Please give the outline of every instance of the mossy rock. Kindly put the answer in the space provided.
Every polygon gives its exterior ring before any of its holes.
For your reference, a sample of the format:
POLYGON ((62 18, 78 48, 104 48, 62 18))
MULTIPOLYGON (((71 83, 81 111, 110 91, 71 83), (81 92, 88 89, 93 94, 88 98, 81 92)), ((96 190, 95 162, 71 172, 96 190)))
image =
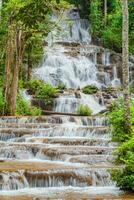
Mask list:
POLYGON ((99 89, 95 86, 93 85, 89 85, 85 86, 82 90, 82 92, 85 94, 93 94, 97 93, 99 89))

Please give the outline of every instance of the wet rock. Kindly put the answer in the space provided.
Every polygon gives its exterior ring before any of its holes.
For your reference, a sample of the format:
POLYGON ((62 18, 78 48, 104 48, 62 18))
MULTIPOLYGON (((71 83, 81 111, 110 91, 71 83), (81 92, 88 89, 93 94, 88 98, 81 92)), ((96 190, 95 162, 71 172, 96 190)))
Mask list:
POLYGON ((80 91, 76 90, 78 91, 75 91, 75 97, 77 98, 81 98, 81 96, 80 91))

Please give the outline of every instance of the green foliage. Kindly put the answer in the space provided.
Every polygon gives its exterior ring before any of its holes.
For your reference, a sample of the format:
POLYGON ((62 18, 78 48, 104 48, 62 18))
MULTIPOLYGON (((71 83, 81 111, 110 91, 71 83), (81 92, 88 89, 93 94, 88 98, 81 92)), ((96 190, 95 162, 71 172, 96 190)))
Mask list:
POLYGON ((133 93, 134 93, 134 86, 130 86, 130 92, 133 93))
POLYGON ((102 4, 102 2, 97 0, 93 0, 95 1, 91 1, 90 6, 90 16, 89 18, 92 24, 92 32, 93 38, 98 37, 100 37, 103 29, 102 30, 103 24, 103 16, 101 8, 102 4))
POLYGON ((125 169, 121 170, 113 170, 111 174, 114 182, 115 181, 117 182, 117 186, 121 189, 123 189, 125 191, 132 191, 133 193, 134 189, 134 172, 131 172, 133 171, 127 169, 126 167, 125 169))
POLYGON ((32 94, 36 94, 40 87, 44 84, 43 81, 34 79, 31 79, 28 83, 28 87, 30 91, 32 94))
POLYGON ((19 84, 19 89, 23 89, 26 88, 26 82, 25 81, 21 79, 20 81, 19 79, 19 83, 18 86, 19 84))
POLYGON ((111 172, 112 178, 117 184, 117 186, 126 191, 134 191, 134 106, 132 101, 131 104, 131 108, 130 106, 131 116, 131 132, 129 132, 127 131, 125 125, 124 127, 125 122, 124 115, 124 108, 122 99, 113 103, 113 105, 111 111, 109 115, 110 121, 110 123, 112 127, 112 132, 114 141, 120 142, 120 146, 118 148, 115 152, 116 158, 117 156, 116 163, 118 164, 122 164, 124 167, 121 169, 112 170, 111 172))
POLYGON ((39 88, 39 89, 36 93, 37 98, 38 98, 44 99, 46 105, 51 105, 53 102, 53 98, 56 93, 58 90, 50 85, 48 84, 44 84, 40 87, 39 88))
POLYGON ((121 52, 122 42, 122 8, 120 2, 117 0, 113 0, 113 2, 111 4, 111 8, 108 13, 107 20, 107 24, 104 28, 102 32, 102 36, 101 36, 105 46, 106 47, 116 50, 117 52, 121 52))
POLYGON ((134 191, 134 133, 133 136, 129 141, 123 143, 118 149, 116 153, 118 157, 118 163, 125 165, 125 166, 126 167, 121 170, 114 170, 111 172, 113 180, 117 182, 117 186, 124 190, 133 191, 134 191))
POLYGON ((5 103, 4 96, 3 95, 1 87, 0 89, 0 115, 4 115, 3 114, 5 103))
POLYGON ((80 105, 77 109, 77 114, 80 116, 91 116, 92 112, 90 108, 86 105, 80 105))
POLYGON ((95 86, 93 85, 87 85, 89 86, 85 86, 82 90, 83 93, 88 94, 92 94, 97 93, 99 89, 95 86))
POLYGON ((53 98, 54 96, 58 91, 59 90, 53 87, 49 84, 43 82, 39 80, 30 80, 28 85, 30 92, 32 92, 33 95, 34 93, 36 97, 42 99, 44 99, 45 104, 47 105, 51 105, 53 102, 53 98))
POLYGON ((0 76, 0 88, 3 87, 4 81, 4 80, 3 76, 0 76))
POLYGON ((37 116, 41 115, 41 111, 40 109, 30 105, 29 102, 28 102, 25 100, 23 98, 19 93, 17 97, 16 113, 17 115, 30 116, 37 116))
MULTIPOLYGON (((118 101, 113 102, 109 115, 109 119, 112 129, 112 133, 113 139, 114 141, 123 142, 127 140, 131 137, 131 132, 129 133, 125 126, 124 111, 124 109, 123 100, 121 99, 118 101)), ((134 125, 134 107, 132 104, 131 107, 131 124, 134 125)))
MULTIPOLYGON (((94 41, 99 42, 102 46, 102 44, 107 48, 113 49, 113 50, 117 52, 121 52, 122 46, 122 5, 120 0, 107 0, 107 17, 106 22, 105 24, 104 10, 104 6, 103 1, 97 0, 91 0, 90 3, 90 9, 89 20, 91 21, 92 27, 92 34, 94 41)), ((134 4, 133 0, 130 0, 128 1, 129 5, 129 49, 131 53, 134 53, 134 42, 133 44, 134 38, 134 4)))

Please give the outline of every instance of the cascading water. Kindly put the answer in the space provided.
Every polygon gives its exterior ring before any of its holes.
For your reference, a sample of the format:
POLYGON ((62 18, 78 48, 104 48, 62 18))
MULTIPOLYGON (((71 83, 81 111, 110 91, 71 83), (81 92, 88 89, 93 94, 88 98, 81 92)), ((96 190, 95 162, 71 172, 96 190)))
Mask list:
POLYGON ((113 75, 112 86, 116 86, 114 87, 119 86, 121 85, 121 82, 117 75, 117 70, 116 66, 114 66, 113 71, 113 75))
MULTIPOLYGON (((20 200, 22 198, 29 199, 67 199, 95 199, 95 198, 104 200, 119 197, 121 192, 116 188, 114 183, 110 179, 110 175, 108 169, 114 167, 112 162, 115 158, 112 154, 117 144, 111 142, 111 135, 108 126, 108 121, 106 117, 102 116, 98 116, 84 117, 68 115, 49 115, 51 116, 31 117, 7 117, 0 118, 0 199, 20 200)), ((33 76, 56 86, 60 81, 66 85, 67 89, 60 97, 56 99, 53 108, 55 112, 71 113, 75 113, 79 105, 84 104, 89 106, 92 110, 94 114, 98 113, 105 108, 103 100, 99 102, 97 97, 83 94, 80 89, 85 86, 91 84, 95 85, 100 88, 111 81, 110 76, 108 79, 104 78, 104 82, 99 81, 98 77, 97 58, 97 53, 99 48, 90 45, 91 41, 90 28, 86 20, 80 19, 78 12, 74 10, 67 13, 65 18, 58 23, 62 30, 55 28, 49 35, 47 39, 48 45, 46 49, 44 60, 42 65, 33 71, 33 76), (76 90, 79 91, 79 96, 76 95, 76 90), (64 19, 68 17, 68 22, 64 19)), ((109 68, 109 55, 105 51, 104 65, 109 68)), ((52 20, 58 20, 53 15, 52 20)), ((114 78, 117 79, 116 72, 114 78)), ((27 100, 27 95, 24 94, 27 100)))
POLYGON ((106 50, 105 50, 103 54, 102 60, 102 64, 106 66, 110 66, 110 52, 106 50))

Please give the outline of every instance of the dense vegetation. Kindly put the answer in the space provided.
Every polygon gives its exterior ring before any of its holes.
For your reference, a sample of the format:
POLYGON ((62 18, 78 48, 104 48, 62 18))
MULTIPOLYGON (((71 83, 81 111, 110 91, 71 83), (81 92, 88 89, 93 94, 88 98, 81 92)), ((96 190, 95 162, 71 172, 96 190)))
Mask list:
POLYGON ((128 131, 124 125, 124 110, 123 101, 121 100, 118 101, 113 104, 113 105, 109 115, 110 123, 112 127, 113 139, 113 141, 115 141, 119 143, 119 148, 116 150, 115 155, 117 156, 116 163, 116 164, 120 164, 124 165, 124 168, 119 170, 113 170, 111 173, 114 181, 116 181, 117 185, 118 186, 122 189, 130 191, 134 191, 134 106, 131 102, 131 130, 129 133, 128 131))
MULTIPOLYGON (((123 3, 119 0, 107 0, 107 9, 105 12, 104 0, 69 0, 69 2, 74 3, 81 12, 81 16, 90 20, 92 27, 92 33, 93 41, 108 48, 112 49, 117 52, 121 52, 122 48, 122 8, 121 3, 123 3)), ((133 44, 134 38, 134 1, 132 0, 128 0, 129 6, 129 22, 130 20, 129 27, 130 31, 129 36, 129 48, 131 53, 134 53, 134 42, 133 44)))

